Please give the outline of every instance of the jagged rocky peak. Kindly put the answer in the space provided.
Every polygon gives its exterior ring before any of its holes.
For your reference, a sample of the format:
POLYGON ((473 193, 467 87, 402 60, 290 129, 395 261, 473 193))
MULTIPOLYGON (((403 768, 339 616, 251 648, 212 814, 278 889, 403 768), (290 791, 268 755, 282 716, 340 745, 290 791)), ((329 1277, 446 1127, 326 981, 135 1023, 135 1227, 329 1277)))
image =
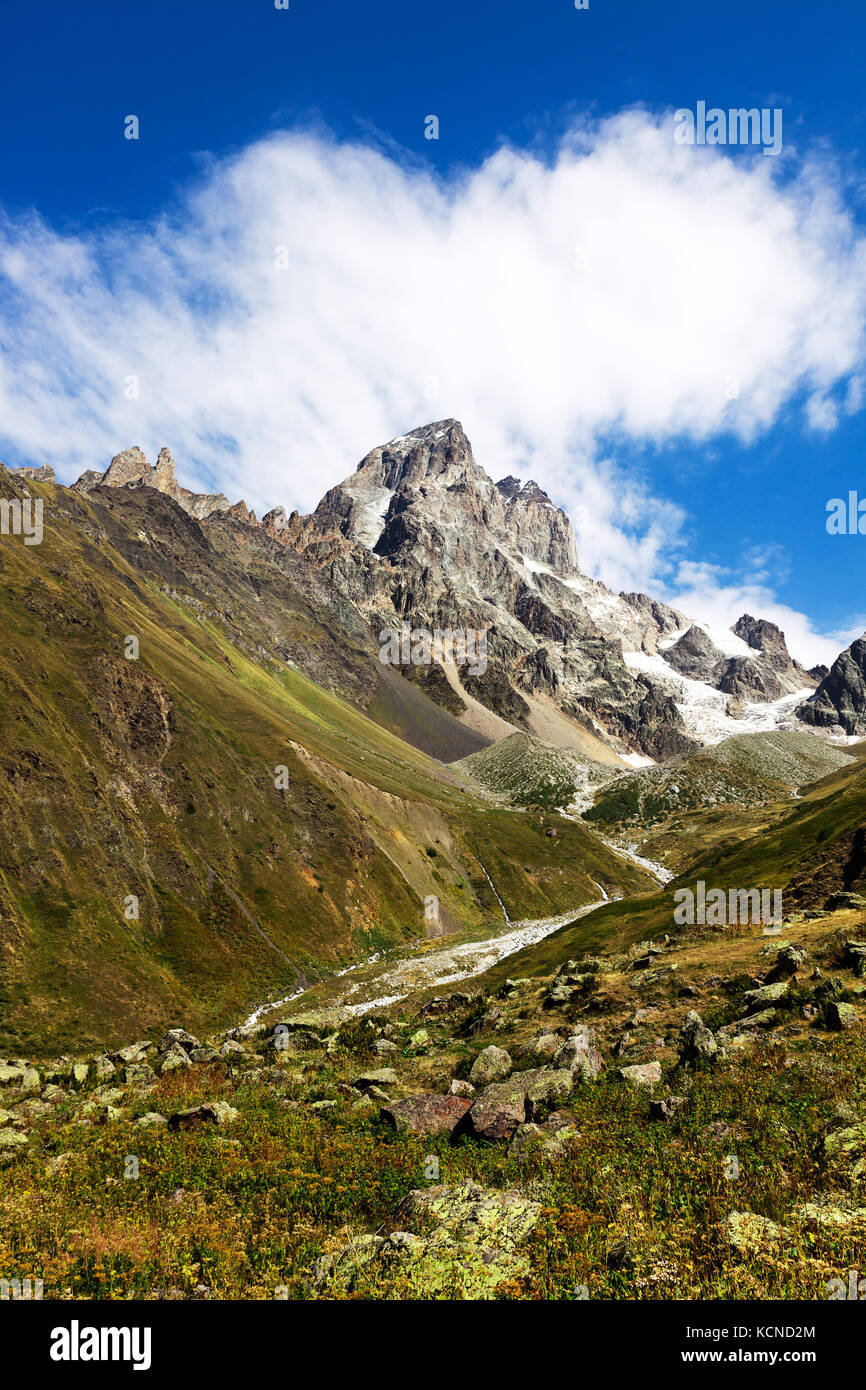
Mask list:
POLYGON ((707 680, 718 663, 723 660, 723 653, 717 648, 708 634, 703 628, 693 624, 675 643, 664 651, 665 660, 680 674, 692 678, 707 680))
POLYGON ((815 679, 789 656, 783 632, 772 622, 743 614, 727 634, 717 632, 715 641, 702 625, 694 624, 662 653, 668 664, 682 676, 699 680, 732 697, 735 702, 728 712, 733 712, 749 703, 768 703, 815 685, 815 679))
POLYGON ((9 470, 12 474, 27 481, 45 482, 56 484, 56 478, 54 470, 49 464, 42 466, 24 466, 9 470))
POLYGON ((866 633, 838 656, 828 673, 822 680, 815 693, 798 711, 799 718, 808 725, 835 733, 840 732, 850 737, 866 735, 866 633))
POLYGON ((749 614, 743 614, 733 626, 732 631, 753 649, 765 655, 789 656, 784 633, 773 623, 764 619, 756 619, 749 614))
POLYGON ((546 564, 559 574, 568 575, 578 572, 578 552, 576 536, 568 516, 553 504, 545 492, 534 481, 530 480, 509 495, 505 515, 505 528, 524 555, 537 562, 546 564))
POLYGON ((121 487, 148 487, 169 496, 190 515, 200 520, 217 511, 229 511, 229 501, 223 494, 205 494, 195 493, 179 485, 176 480, 174 459, 168 447, 161 447, 155 465, 151 466, 141 448, 136 445, 115 455, 104 473, 88 469, 73 485, 74 490, 86 493, 98 486, 121 487))
POLYGON ((290 529, 284 506, 277 506, 264 514, 261 524, 263 527, 273 534, 278 535, 290 529))
POLYGON ((506 502, 510 502, 520 491, 522 485, 520 480, 512 475, 502 479, 496 484, 497 489, 502 495, 506 502))
POLYGON ((103 484, 107 486, 124 486, 134 482, 138 482, 151 473, 151 468, 141 448, 136 445, 115 455, 102 478, 103 484))
POLYGON ((357 474, 363 474, 376 484, 393 491, 405 484, 414 487, 432 479, 447 487, 469 479, 475 474, 487 478, 474 460, 470 443, 459 421, 451 419, 432 423, 412 431, 372 450, 358 465, 357 474))
POLYGON ((474 458, 470 443, 459 421, 448 419, 417 428, 369 451, 352 475, 327 493, 305 525, 312 538, 339 535, 391 559, 405 558, 412 547, 419 557, 440 557, 462 565, 471 564, 473 552, 501 549, 518 561, 523 557, 567 575, 577 572, 577 546, 570 520, 535 483, 508 478, 496 485, 474 458))

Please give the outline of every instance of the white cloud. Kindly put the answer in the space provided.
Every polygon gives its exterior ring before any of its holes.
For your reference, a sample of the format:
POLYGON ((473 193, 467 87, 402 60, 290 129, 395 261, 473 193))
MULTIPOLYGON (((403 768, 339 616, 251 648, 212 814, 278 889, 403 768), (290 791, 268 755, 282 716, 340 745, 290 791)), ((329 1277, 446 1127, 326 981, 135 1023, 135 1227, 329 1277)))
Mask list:
MULTIPOLYGON (((585 566, 616 587, 647 587, 683 556, 683 513, 603 458, 599 440, 614 431, 631 440, 709 439, 725 429, 752 440, 801 392, 809 398, 806 424, 827 429, 836 417, 832 394, 860 367, 863 353, 864 249, 837 194, 833 167, 795 169, 789 159, 729 158, 724 150, 674 146, 670 120, 634 111, 569 136, 552 163, 506 148, 447 184, 370 147, 337 144, 321 133, 281 134, 207 166, 198 183, 151 223, 62 236, 33 216, 0 223, 0 424, 11 461, 52 462, 65 482, 135 442, 153 459, 160 444, 171 445, 184 483, 243 496, 260 510, 280 502, 307 510, 373 446, 428 419, 461 417, 481 463, 494 475, 532 476, 575 512, 585 566), (125 400, 124 382, 137 376, 141 398, 125 400)), ((710 599, 722 580, 707 574, 710 599)))

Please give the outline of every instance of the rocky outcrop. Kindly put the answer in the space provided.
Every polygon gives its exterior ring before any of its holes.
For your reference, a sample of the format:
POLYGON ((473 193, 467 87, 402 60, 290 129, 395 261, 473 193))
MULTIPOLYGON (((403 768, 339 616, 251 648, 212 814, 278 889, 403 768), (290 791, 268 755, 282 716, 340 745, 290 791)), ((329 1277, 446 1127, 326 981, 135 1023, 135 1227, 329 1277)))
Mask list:
POLYGON ((832 731, 836 729, 849 736, 866 734, 866 636, 858 639, 838 657, 812 697, 798 711, 800 719, 808 725, 832 731))
POLYGON ((56 484, 56 477, 53 467, 47 466, 26 466, 8 470, 14 475, 28 481, 44 482, 56 484))
POLYGON ((733 634, 743 640, 754 655, 734 657, 716 667, 713 682, 717 688, 735 697, 754 702, 772 701, 815 684, 815 677, 799 663, 793 660, 788 651, 784 633, 772 622, 743 614, 732 627, 733 634))
MULTIPOLYGON (((115 455, 106 471, 102 475, 88 469, 73 485, 74 490, 86 493, 98 486, 115 487, 148 487, 169 496, 191 516, 198 520, 203 520, 214 512, 230 510, 228 499, 222 494, 197 494, 177 484, 175 473, 175 463, 168 448, 161 448, 155 465, 151 466, 140 447, 134 446, 115 455)), ((239 502, 238 506, 246 513, 245 504, 239 502)))
POLYGON ((722 659, 722 654, 704 630, 696 625, 692 625, 682 637, 663 652, 664 657, 673 668, 681 674, 695 679, 706 680, 711 679, 713 670, 722 659))

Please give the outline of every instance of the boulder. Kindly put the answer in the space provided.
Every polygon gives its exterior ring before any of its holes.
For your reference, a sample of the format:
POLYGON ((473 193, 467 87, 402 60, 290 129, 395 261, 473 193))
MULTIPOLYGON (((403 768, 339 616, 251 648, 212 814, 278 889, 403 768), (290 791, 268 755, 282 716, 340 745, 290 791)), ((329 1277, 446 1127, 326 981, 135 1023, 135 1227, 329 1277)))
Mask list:
POLYGON ((98 1081, 104 1081, 116 1074, 116 1068, 110 1057, 106 1054, 100 1054, 94 1061, 94 1075, 98 1081))
POLYGON ((850 1168, 853 1176, 859 1178, 866 1175, 866 1123, 858 1123, 833 1132, 825 1137, 823 1143, 824 1152, 829 1159, 843 1162, 850 1168))
POLYGON ((125 1065, 123 1072, 123 1079, 127 1085, 148 1085, 156 1080, 156 1073, 150 1065, 143 1062, 125 1065))
POLYGON ((730 1245, 739 1252, 751 1254, 778 1247, 782 1234, 782 1228, 770 1219, 754 1213, 734 1211, 729 1214, 726 1225, 726 1234, 730 1245))
POLYGON ((506 1078, 514 1065, 508 1051, 493 1045, 484 1048, 474 1061, 469 1074, 470 1083, 476 1087, 485 1086, 506 1078))
POLYGON ((522 1047, 519 1054, 521 1059, 539 1065, 549 1064, 562 1045, 562 1037, 557 1033, 546 1029, 539 1032, 522 1047))
POLYGON ((687 1104, 686 1098, 678 1096, 671 1096, 665 1099, 650 1100, 649 1107, 649 1115, 651 1119, 668 1123, 672 1121, 676 1116, 687 1104))
POLYGON ((638 1089, 646 1087, 651 1087, 660 1082, 662 1077, 661 1064, 655 1060, 651 1062, 628 1066, 620 1069, 618 1073, 620 1079, 638 1089))
POLYGON ((449 1088, 448 1094, 453 1096, 465 1098, 471 1098, 475 1093, 475 1088, 470 1082, 456 1078, 451 1081, 449 1088))
POLYGON ((586 1027, 578 1027, 572 1034, 558 1049, 553 1059, 553 1068, 572 1071, 576 1079, 586 1082, 595 1081, 601 1072, 603 1064, 601 1053, 592 1045, 591 1034, 586 1027))
POLYGON ((360 1090, 367 1090, 373 1087, 385 1087, 397 1084, 397 1073, 391 1068, 382 1068, 365 1071, 354 1078, 351 1083, 355 1087, 360 1090))
POLYGON ((472 1104, 469 1099, 451 1095, 441 1095, 425 1093, 414 1096, 380 1107, 380 1118, 398 1132, 406 1132, 422 1135, 452 1134, 472 1104))
POLYGON ((26 1135, 17 1130, 7 1128, 0 1130, 0 1152, 12 1153, 26 1146, 28 1141, 26 1135))
POLYGON ((854 1027, 858 1021, 857 1011, 852 1004, 839 1001, 831 1001, 826 1007, 825 1015, 828 1027, 838 1031, 847 1031, 854 1027))
POLYGON ((784 980, 745 992, 745 1000, 748 1014, 753 1014, 762 1011, 784 999, 788 994, 788 982, 784 980))
POLYGON ((514 1074, 505 1081, 488 1086, 473 1100, 467 1118, 469 1130, 475 1137, 492 1141, 511 1138, 520 1124, 536 1118, 547 1107, 567 1097, 573 1088, 574 1074, 569 1070, 540 1068, 514 1074))
POLYGON ((552 1118, 543 1124, 528 1122, 520 1126, 514 1136, 509 1147, 509 1156, 522 1160, 537 1156, 546 1162, 556 1161, 567 1157, 570 1145, 581 1137, 574 1124, 564 1119, 552 1118))
POLYGON ((861 977, 866 976, 866 942, 854 941, 847 941, 845 947, 845 954, 843 960, 843 965, 853 970, 856 976, 861 977))
POLYGON ((766 984, 776 983, 789 979, 794 976, 799 966, 806 961, 806 953, 804 949, 789 944, 785 944, 777 953, 775 963, 772 969, 766 977, 766 984))
POLYGON ((678 1044, 679 1064, 684 1069, 694 1068, 700 1063, 712 1060, 718 1052, 718 1045, 713 1034, 696 1011, 692 1010, 687 1014, 679 1034, 678 1044))
POLYGON ((231 1123, 238 1115, 238 1110, 221 1100, 200 1105, 171 1115, 167 1121, 169 1130, 176 1132, 196 1131, 206 1125, 222 1126, 231 1123))
POLYGON ((395 1230, 389 1236, 365 1235, 317 1262, 310 1288, 312 1296, 380 1296, 383 1285, 392 1280, 409 1297, 474 1300, 491 1298, 498 1284, 526 1273, 529 1265, 519 1249, 541 1216, 542 1206, 520 1192, 488 1190, 471 1181, 455 1187, 439 1186, 408 1193, 396 1210, 393 1221, 408 1229, 395 1230))
MULTIPOLYGON (((160 1075, 179 1069, 188 1068, 193 1065, 191 1056, 183 1047, 176 1045, 161 1053, 159 1063, 160 1075)), ((126 1073, 139 1069, 127 1067, 126 1073)))
POLYGON ((156 1049, 154 1044, 149 1040, 141 1040, 124 1047, 111 1054, 111 1060, 120 1065, 141 1060, 156 1049))
POLYGON ((165 1033, 157 1045, 157 1049, 160 1054, 166 1054, 179 1047, 188 1053, 202 1046, 201 1042, 192 1034, 181 1028, 172 1028, 165 1033))
POLYGON ((731 1038, 745 1031, 753 1031, 774 1026, 778 1019, 777 1010, 769 1008, 726 1025, 718 1030, 718 1036, 724 1038, 731 1038))

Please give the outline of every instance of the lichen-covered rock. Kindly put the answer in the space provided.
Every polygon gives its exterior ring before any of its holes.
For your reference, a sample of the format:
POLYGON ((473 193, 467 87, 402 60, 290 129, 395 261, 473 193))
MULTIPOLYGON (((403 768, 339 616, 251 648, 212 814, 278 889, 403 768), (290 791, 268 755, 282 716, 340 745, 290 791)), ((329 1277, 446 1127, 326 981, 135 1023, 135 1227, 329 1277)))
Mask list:
POLYGON ((866 1176, 866 1123, 858 1123, 835 1131, 824 1138, 823 1145, 824 1151, 828 1158, 844 1162, 851 1170, 852 1176, 859 1178, 866 1176))
POLYGON ((546 1108, 564 1099, 571 1093, 574 1083, 574 1072, 563 1069, 538 1068, 514 1074, 505 1081, 486 1087, 473 1101, 467 1116, 469 1130, 476 1137, 492 1141, 511 1138, 520 1124, 535 1118, 546 1108))
POLYGON ((737 1035, 746 1032, 750 1032, 774 1026, 778 1020, 778 1011, 770 1008, 735 1021, 720 1028, 717 1033, 717 1038, 728 1039, 736 1039, 737 1035))
POLYGON ((562 1045, 562 1037, 557 1033, 546 1030, 542 1030, 527 1042, 520 1050, 519 1055, 522 1060, 532 1062, 538 1065, 550 1064, 562 1045))
POLYGON ((200 1040, 187 1031, 181 1028, 172 1028, 165 1033, 157 1045, 157 1049, 160 1054, 166 1054, 177 1048, 181 1048, 188 1053, 202 1046, 200 1040))
POLYGON ((99 1081, 106 1081, 112 1076, 116 1074, 116 1068, 110 1057, 106 1054, 101 1054, 94 1059, 94 1072, 95 1078, 99 1081))
POLYGON ((37 1070, 28 1066, 24 1063, 11 1063, 7 1064, 0 1064, 0 1087, 8 1088, 14 1090, 18 1089, 26 1091, 39 1090, 42 1084, 37 1070))
POLYGON ((475 1088, 470 1082, 456 1078, 451 1081, 448 1092, 449 1095, 465 1098, 471 1098, 475 1093, 475 1088))
POLYGON ((745 1000, 748 1014, 752 1014, 762 1011, 784 999, 788 995, 789 983, 786 979, 775 983, 763 986, 757 989, 748 991, 745 996, 745 1000))
POLYGON ((148 1040, 141 1041, 128 1045, 111 1054, 111 1060, 117 1065, 122 1066, 129 1063, 134 1063, 142 1061, 150 1054, 156 1051, 155 1045, 148 1040))
POLYGON ((397 1131, 424 1135, 451 1134, 462 1120, 470 1106, 471 1100, 452 1095, 420 1094, 380 1107, 380 1118, 397 1131))
POLYGON ((692 1010, 687 1014, 679 1034, 678 1045, 679 1063, 682 1068, 692 1068, 699 1064, 713 1059, 718 1051, 718 1045, 713 1034, 696 1011, 692 1010))
MULTIPOLYGON (((159 1070, 161 1075, 178 1069, 189 1068, 194 1064, 190 1055, 182 1046, 174 1046, 160 1054, 159 1070)), ((133 1069, 127 1066, 126 1071, 127 1075, 133 1069)))
POLYGON ((4 1129, 0 1129, 0 1152, 12 1153, 25 1147, 28 1141, 27 1136, 18 1130, 8 1128, 4 1129))
POLYGON ((603 1065, 601 1053, 592 1045, 591 1036, 588 1029, 584 1027, 577 1027, 573 1033, 560 1047, 553 1058, 553 1068, 570 1070, 577 1079, 586 1082, 595 1081, 601 1072, 603 1065))
POLYGON ((677 961, 652 969, 648 969, 641 973, 637 974, 631 982, 631 988, 639 990, 652 987, 671 979, 680 970, 677 961))
POLYGON ((537 1156, 546 1162, 560 1160, 568 1155, 570 1145, 579 1140, 580 1135, 576 1126, 569 1121, 558 1118, 541 1124, 529 1122, 520 1126, 514 1136, 509 1147, 509 1156, 522 1160, 537 1156))
POLYGON ((754 1213, 734 1211, 729 1214, 726 1225, 727 1238, 732 1247, 742 1253, 754 1253, 778 1247, 782 1236, 782 1228, 770 1219, 754 1213))
POLYGON ((766 978, 766 984, 776 983, 790 979, 796 972, 800 965, 806 961, 806 951, 799 947, 786 943, 778 950, 775 963, 771 971, 766 978))
POLYGON ((858 1207, 853 1204, 843 1206, 835 1202, 818 1199, 804 1204, 797 1209, 794 1214, 801 1222, 808 1224, 812 1223, 822 1226, 842 1228, 853 1226, 862 1227, 866 1232, 866 1208, 858 1207))
POLYGON ((489 1085, 497 1081, 505 1079, 511 1070, 513 1065, 511 1057, 507 1051, 494 1045, 490 1045, 482 1050, 476 1058, 469 1073, 469 1079, 471 1084, 476 1087, 489 1085))
POLYGON ((539 1218, 542 1207, 518 1192, 489 1191, 470 1181, 456 1188, 441 1186, 408 1194, 395 1213, 394 1220, 405 1227, 386 1236, 362 1235, 335 1253, 319 1259, 313 1273, 310 1290, 314 1297, 351 1294, 381 1297, 383 1287, 398 1298, 489 1299, 503 1280, 514 1278, 527 1271, 527 1261, 520 1248, 539 1218))
POLYGON ((153 1068, 146 1062, 139 1062, 125 1066, 123 1072, 123 1079, 127 1085, 148 1085, 156 1080, 156 1074, 153 1068))
POLYGON ((439 1186, 409 1193, 396 1210, 393 1221, 404 1227, 386 1236, 361 1236, 334 1254, 323 1257, 314 1268, 311 1286, 313 1297, 352 1293, 381 1297, 383 1286, 393 1298, 486 1299, 492 1297, 498 1284, 526 1272, 528 1263, 520 1248, 541 1215, 541 1205, 514 1191, 493 1191, 469 1182, 455 1187, 439 1186))
POLYGON ((351 1084, 360 1090, 368 1090, 373 1087, 383 1087, 392 1086, 397 1083, 397 1074, 393 1069, 387 1068, 367 1070, 353 1079, 351 1084))
POLYGON ((651 1087, 660 1082, 662 1077, 661 1064, 657 1060, 647 1063, 632 1065, 619 1069, 619 1078, 635 1088, 651 1087))
POLYGON ((852 1004, 840 1001, 831 1001, 826 1007, 826 1018, 829 1028, 838 1031, 848 1031, 857 1024, 858 1018, 857 1011, 852 1004))

